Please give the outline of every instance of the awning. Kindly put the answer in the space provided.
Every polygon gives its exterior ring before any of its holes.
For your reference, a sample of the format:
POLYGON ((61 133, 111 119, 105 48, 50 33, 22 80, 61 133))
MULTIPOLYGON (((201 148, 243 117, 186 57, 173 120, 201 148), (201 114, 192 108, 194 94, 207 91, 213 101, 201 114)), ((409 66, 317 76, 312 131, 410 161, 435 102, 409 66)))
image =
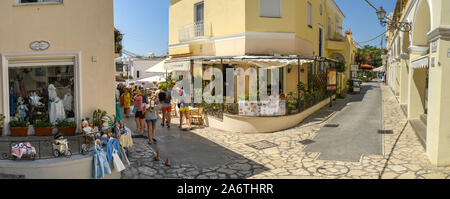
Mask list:
MULTIPOLYGON (((304 64, 305 63, 311 63, 315 61, 310 59, 286 58, 276 58, 272 56, 237 56, 229 58, 221 59, 225 63, 240 64, 244 63, 245 64, 253 65, 257 67, 267 69, 271 69, 285 67, 289 65, 297 66, 299 64, 297 60, 300 60, 300 65, 304 64)), ((211 63, 220 64, 221 60, 219 59, 214 59, 206 61, 207 63, 211 63)))
POLYGON ((361 68, 366 69, 374 69, 374 67, 373 66, 366 64, 364 64, 360 66, 361 68))
POLYGON ((139 82, 159 82, 157 83, 165 81, 165 78, 162 76, 152 76, 154 77, 144 78, 146 79, 136 80, 139 82))
POLYGON ((375 72, 385 72, 385 67, 383 66, 376 68, 372 71, 375 72))
POLYGON ((429 67, 429 56, 427 55, 425 56, 423 56, 411 62, 411 67, 412 69, 427 68, 429 67))
POLYGON ((168 60, 163 61, 165 62, 164 69, 170 71, 190 71, 190 69, 191 61, 187 61, 173 62, 167 62, 168 60))
POLYGON ((285 67, 289 65, 298 66, 296 65, 301 65, 305 63, 310 63, 315 61, 311 60, 300 60, 300 64, 298 64, 298 60, 292 59, 271 59, 265 60, 267 59, 263 59, 261 60, 248 60, 248 62, 247 63, 251 65, 256 65, 256 66, 261 68, 268 69, 278 68, 285 67))

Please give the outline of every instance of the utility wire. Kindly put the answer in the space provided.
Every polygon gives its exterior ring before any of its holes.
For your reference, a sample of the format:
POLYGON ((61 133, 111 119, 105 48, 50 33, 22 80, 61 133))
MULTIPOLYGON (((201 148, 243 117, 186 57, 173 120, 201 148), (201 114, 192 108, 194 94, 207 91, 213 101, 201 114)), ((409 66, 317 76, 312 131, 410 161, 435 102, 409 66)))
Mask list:
POLYGON ((367 41, 357 42, 355 43, 359 44, 357 45, 370 42, 375 40, 384 35, 387 31, 384 32, 377 36, 367 41))
POLYGON ((377 11, 379 10, 371 3, 367 0, 365 0, 367 3, 377 11))

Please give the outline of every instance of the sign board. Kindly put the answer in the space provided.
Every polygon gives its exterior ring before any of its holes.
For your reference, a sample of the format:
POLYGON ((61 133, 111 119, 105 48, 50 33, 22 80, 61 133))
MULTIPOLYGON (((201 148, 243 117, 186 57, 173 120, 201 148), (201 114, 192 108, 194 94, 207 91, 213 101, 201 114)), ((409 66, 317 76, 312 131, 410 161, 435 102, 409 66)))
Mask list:
POLYGON ((177 62, 165 63, 165 69, 171 71, 190 71, 191 62, 189 61, 184 61, 180 62, 177 62))
POLYGON ((30 48, 34 50, 45 50, 49 49, 50 45, 50 43, 46 41, 35 41, 30 44, 30 48))
POLYGON ((359 67, 359 65, 351 65, 351 71, 358 71, 359 67))
POLYGON ((279 101, 238 101, 239 115, 242 116, 258 117, 261 116, 280 116, 285 115, 286 111, 286 102, 283 100, 279 101))
POLYGON ((327 72, 327 90, 336 90, 337 88, 337 70, 335 69, 328 69, 327 72))

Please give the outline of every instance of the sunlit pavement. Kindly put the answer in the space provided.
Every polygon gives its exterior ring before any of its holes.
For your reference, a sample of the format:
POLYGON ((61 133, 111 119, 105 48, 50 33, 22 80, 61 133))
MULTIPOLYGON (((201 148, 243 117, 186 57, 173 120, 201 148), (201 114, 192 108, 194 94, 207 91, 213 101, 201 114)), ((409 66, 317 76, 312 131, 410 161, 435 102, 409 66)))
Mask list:
MULTIPOLYGON (((385 134, 381 135, 382 152, 378 155, 362 154, 359 160, 353 162, 330 160, 321 160, 319 152, 304 152, 309 140, 315 143, 318 133, 324 126, 338 117, 349 104, 358 102, 353 100, 351 94, 345 99, 338 99, 333 107, 325 107, 308 118, 298 126, 288 130, 267 134, 250 134, 223 132, 208 127, 185 131, 178 130, 177 124, 180 118, 174 118, 172 128, 163 130, 159 123, 157 133, 158 143, 151 146, 147 144, 147 140, 142 138, 134 138, 135 145, 130 152, 131 167, 122 173, 122 178, 126 179, 153 178, 216 179, 231 178, 257 178, 306 179, 310 178, 361 179, 393 178, 406 179, 450 179, 450 167, 438 167, 432 166, 423 148, 410 125, 406 125, 406 119, 397 100, 389 88, 382 84, 374 83, 380 87, 382 96, 382 122, 383 130, 393 130, 393 134, 385 134), (265 145, 270 148, 258 150, 247 145, 263 140, 261 147, 265 145), (155 149, 161 149, 161 161, 154 161, 155 149), (171 167, 164 166, 166 157, 170 157, 171 167)), ((130 118, 125 120, 129 127, 133 128, 134 118, 130 118)))

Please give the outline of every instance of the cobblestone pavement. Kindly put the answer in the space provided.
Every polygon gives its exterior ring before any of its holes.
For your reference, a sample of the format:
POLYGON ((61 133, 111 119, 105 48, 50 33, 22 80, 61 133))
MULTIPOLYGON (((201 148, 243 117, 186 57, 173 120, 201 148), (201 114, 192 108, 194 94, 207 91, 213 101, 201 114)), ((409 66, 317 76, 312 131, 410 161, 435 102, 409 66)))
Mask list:
POLYGON ((144 139, 134 139, 135 145, 130 153, 131 168, 122 172, 122 179, 180 178, 185 179, 240 179, 244 178, 255 179, 269 178, 304 179, 316 178, 337 179, 450 179, 450 167, 438 167, 432 166, 412 128, 409 124, 405 125, 407 121, 396 99, 388 87, 380 84, 382 90, 384 130, 393 130, 393 134, 383 134, 383 155, 362 155, 360 162, 326 161, 317 159, 319 153, 302 152, 305 146, 299 142, 307 139, 314 140, 316 133, 348 103, 350 96, 342 100, 337 100, 336 107, 325 107, 308 118, 296 127, 283 131, 267 134, 250 134, 223 132, 211 128, 195 129, 190 132, 209 140, 231 151, 236 154, 229 163, 209 168, 201 168, 192 164, 174 164, 170 167, 165 166, 163 161, 153 161, 155 154, 154 150, 148 145, 144 139), (247 144, 265 140, 278 146, 267 149, 258 150, 248 146, 247 144))

